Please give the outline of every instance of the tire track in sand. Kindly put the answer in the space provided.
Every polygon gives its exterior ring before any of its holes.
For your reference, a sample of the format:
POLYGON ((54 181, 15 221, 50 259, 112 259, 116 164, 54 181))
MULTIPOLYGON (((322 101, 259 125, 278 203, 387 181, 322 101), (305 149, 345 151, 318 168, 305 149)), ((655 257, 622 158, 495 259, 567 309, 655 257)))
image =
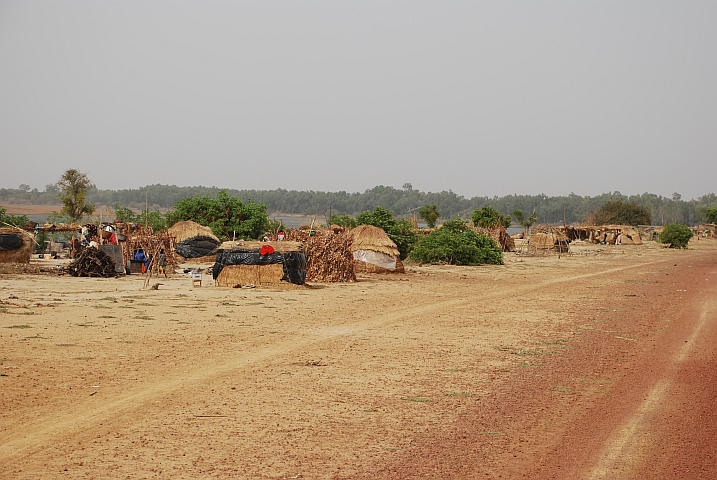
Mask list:
POLYGON ((669 375, 657 381, 633 415, 623 422, 617 431, 607 442, 596 465, 591 469, 586 478, 593 480, 612 478, 619 478, 624 475, 623 468, 642 463, 643 457, 650 453, 642 449, 641 439, 649 429, 649 416, 660 409, 674 382, 674 377, 683 363, 695 346, 695 342, 709 322, 714 320, 717 313, 715 309, 716 303, 714 299, 708 299, 703 304, 700 315, 700 319, 689 338, 670 360, 669 375))

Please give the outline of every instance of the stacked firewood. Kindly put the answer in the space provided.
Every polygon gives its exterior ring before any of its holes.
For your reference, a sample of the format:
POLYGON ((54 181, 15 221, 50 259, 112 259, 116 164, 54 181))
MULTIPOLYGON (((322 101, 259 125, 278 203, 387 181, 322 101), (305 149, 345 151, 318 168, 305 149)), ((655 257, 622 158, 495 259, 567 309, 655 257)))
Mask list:
POLYGON ((89 247, 83 250, 72 262, 65 267, 65 272, 72 276, 81 277, 113 277, 117 276, 115 269, 115 263, 110 256, 97 248, 89 247))
POLYGON ((351 237, 345 229, 335 229, 319 230, 313 235, 300 230, 291 229, 286 232, 286 240, 302 242, 305 246, 307 259, 306 276, 306 281, 323 282, 352 282, 356 280, 354 268, 353 255, 351 251, 351 237))

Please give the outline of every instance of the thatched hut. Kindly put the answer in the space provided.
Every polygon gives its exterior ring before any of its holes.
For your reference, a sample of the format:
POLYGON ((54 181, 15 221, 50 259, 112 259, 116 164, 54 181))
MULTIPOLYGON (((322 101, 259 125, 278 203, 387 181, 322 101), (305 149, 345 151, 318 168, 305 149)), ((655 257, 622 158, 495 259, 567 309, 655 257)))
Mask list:
POLYGON ((168 233, 175 238, 176 246, 176 254, 185 259, 191 259, 191 261, 200 263, 204 262, 213 263, 216 259, 216 251, 221 243, 219 239, 213 233, 209 227, 204 226, 192 221, 183 221, 177 223, 168 229, 168 233))
POLYGON ((487 235, 493 239, 501 248, 503 252, 515 252, 516 248, 514 239, 510 236, 505 228, 501 224, 501 226, 494 228, 489 229, 481 228, 477 228, 475 229, 477 233, 483 233, 487 235))
POLYGON ((405 270, 400 258, 400 253, 396 245, 381 228, 369 225, 361 225, 351 230, 352 241, 351 250, 353 254, 355 271, 366 273, 404 273, 405 270))
POLYGON ((34 239, 31 234, 19 228, 9 227, 11 228, 0 228, 0 263, 29 263, 33 251, 34 239))
POLYGON ((305 284, 306 274, 306 258, 303 246, 300 242, 285 241, 279 242, 253 242, 224 242, 217 251, 212 274, 217 286, 233 287, 249 285, 260 286, 277 286, 285 282, 301 285, 305 284))
POLYGON ((527 242, 529 251, 533 254, 542 254, 544 255, 552 252, 561 253, 569 253, 569 241, 568 237, 557 229, 549 226, 550 227, 544 227, 539 231, 533 234, 529 237, 527 242))

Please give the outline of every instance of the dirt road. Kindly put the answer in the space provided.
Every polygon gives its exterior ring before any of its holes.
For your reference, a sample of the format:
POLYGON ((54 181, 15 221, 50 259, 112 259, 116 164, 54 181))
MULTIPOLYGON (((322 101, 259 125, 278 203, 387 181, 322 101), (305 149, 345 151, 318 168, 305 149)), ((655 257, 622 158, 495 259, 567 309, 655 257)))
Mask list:
POLYGON ((677 252, 649 246, 585 250, 582 256, 520 259, 511 256, 504 267, 417 267, 404 276, 363 278, 356 284, 270 291, 196 288, 183 276, 171 277, 158 291, 143 291, 141 277, 108 280, 2 275, 0 284, 0 478, 648 478, 714 478, 715 402, 717 244, 703 241, 690 250, 677 252))

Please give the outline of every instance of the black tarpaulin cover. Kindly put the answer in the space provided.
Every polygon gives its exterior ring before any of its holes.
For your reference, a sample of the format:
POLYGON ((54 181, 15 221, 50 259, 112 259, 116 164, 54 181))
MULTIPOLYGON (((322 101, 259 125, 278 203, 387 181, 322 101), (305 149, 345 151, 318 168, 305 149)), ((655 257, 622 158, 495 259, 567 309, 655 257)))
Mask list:
POLYGON ((290 252, 277 252, 265 255, 261 255, 258 249, 235 249, 229 250, 219 249, 216 253, 217 257, 213 269, 213 279, 217 279, 224 266, 231 265, 258 265, 283 264, 284 276, 281 280, 300 285, 304 285, 306 276, 306 257, 304 251, 290 252))
POLYGON ((217 248, 221 244, 217 240, 211 237, 203 236, 199 236, 190 238, 181 242, 177 243, 176 250, 177 254, 185 258, 197 258, 214 254, 217 248))
POLYGON ((20 249, 23 245, 23 241, 21 236, 17 234, 0 234, 0 251, 7 251, 20 249))

